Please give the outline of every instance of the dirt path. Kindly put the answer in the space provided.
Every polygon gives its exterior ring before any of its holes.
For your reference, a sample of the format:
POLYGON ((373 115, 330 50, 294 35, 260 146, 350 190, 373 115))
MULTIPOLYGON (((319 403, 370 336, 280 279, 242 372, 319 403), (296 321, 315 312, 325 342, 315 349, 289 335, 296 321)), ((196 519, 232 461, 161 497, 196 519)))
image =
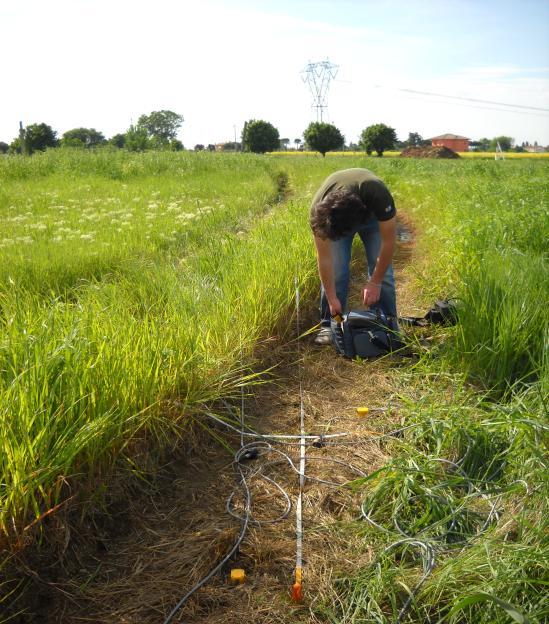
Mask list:
MULTIPOLYGON (((95 547, 72 551, 66 568, 56 570, 55 581, 44 587, 44 595, 36 614, 25 622, 161 624, 178 600, 229 552, 241 527, 225 510, 226 499, 235 486, 232 456, 204 434, 160 472, 156 483, 119 510, 108 527, 98 527, 95 547)), ((333 575, 354 570, 370 560, 373 552, 352 532, 333 531, 338 522, 357 518, 359 500, 346 488, 335 488, 327 484, 309 481, 304 496, 304 602, 297 606, 288 599, 295 563, 295 505, 284 521, 250 528, 235 559, 224 572, 215 576, 186 603, 172 622, 240 624, 251 623, 322 622, 311 609, 329 597, 333 575), (235 588, 226 582, 230 567, 244 567, 248 582, 235 588)), ((307 449, 307 474, 321 479, 341 483, 356 476, 351 464, 366 474, 386 462, 389 450, 384 442, 368 440, 371 431, 389 431, 400 424, 395 377, 396 368, 409 365, 407 361, 396 357, 358 364, 337 357, 331 348, 316 348, 309 337, 301 342, 303 389, 307 431, 317 433, 350 432, 349 443, 307 449), (365 418, 356 418, 356 406, 384 409, 365 418)), ((295 343, 284 346, 273 341, 266 350, 265 365, 277 364, 274 381, 259 386, 245 402, 247 421, 260 432, 299 433, 299 378, 295 343)), ((405 229, 395 262, 400 314, 417 312, 406 272, 414 247, 405 229)), ((284 510, 284 499, 271 483, 257 479, 252 483, 254 516, 261 520, 278 516, 284 510)), ((278 482, 296 503, 298 477, 285 462, 270 467, 267 474, 278 482)), ((352 305, 357 306, 361 280, 356 278, 363 269, 359 263, 353 267, 352 305)), ((315 324, 316 305, 313 301, 304 312, 303 330, 315 324)), ((295 459, 299 454, 296 446, 281 448, 295 459)), ((252 461, 265 463, 280 456, 264 456, 252 461)), ((238 435, 228 439, 236 449, 239 445, 238 435)))

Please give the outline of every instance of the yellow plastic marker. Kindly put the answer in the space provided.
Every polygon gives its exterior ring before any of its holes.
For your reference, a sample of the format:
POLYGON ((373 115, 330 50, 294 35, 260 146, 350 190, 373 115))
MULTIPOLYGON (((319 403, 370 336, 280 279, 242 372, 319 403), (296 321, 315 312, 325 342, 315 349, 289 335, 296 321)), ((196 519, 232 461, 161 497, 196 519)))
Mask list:
POLYGON ((369 411, 369 408, 367 407, 359 407, 356 409, 356 413, 358 417, 363 417, 367 415, 369 411))
POLYGON ((231 570, 230 577, 232 583, 238 584, 242 584, 245 582, 246 578, 246 574, 244 569, 240 569, 236 568, 231 570))

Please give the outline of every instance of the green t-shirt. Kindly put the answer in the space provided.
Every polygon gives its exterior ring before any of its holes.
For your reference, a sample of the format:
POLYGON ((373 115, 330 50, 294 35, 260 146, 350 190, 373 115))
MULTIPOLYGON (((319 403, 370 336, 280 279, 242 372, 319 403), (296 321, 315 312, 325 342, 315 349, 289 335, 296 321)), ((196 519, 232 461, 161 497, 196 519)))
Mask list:
POLYGON ((314 196, 311 206, 311 217, 314 213, 316 206, 332 191, 345 188, 356 192, 363 201, 368 218, 372 213, 379 221, 387 221, 395 216, 396 210, 393 198, 383 182, 367 169, 359 168, 352 168, 333 172, 323 183, 314 196))

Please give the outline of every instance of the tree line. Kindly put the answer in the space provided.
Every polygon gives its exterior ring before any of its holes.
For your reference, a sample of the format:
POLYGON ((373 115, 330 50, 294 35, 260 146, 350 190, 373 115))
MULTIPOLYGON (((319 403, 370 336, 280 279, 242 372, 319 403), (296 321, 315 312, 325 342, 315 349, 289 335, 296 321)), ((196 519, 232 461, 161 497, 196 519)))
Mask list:
MULTIPOLYGON (((348 145, 348 150, 363 150, 369 155, 375 152, 378 156, 382 156, 385 151, 410 147, 422 147, 431 145, 431 140, 423 138, 418 132, 410 132, 407 139, 403 142, 398 140, 395 129, 382 123, 367 126, 361 133, 357 144, 352 142, 348 145)), ((261 153, 283 149, 287 149, 290 139, 279 139, 278 131, 271 123, 261 120, 251 120, 245 123, 242 135, 242 146, 244 150, 261 153)), ((324 156, 328 151, 339 150, 345 148, 345 140, 339 129, 332 124, 320 122, 312 122, 303 132, 306 148, 319 152, 324 156)), ((502 135, 491 139, 484 138, 477 141, 470 141, 470 149, 474 151, 495 151, 498 146, 504 151, 525 151, 526 144, 514 146, 514 138, 502 135)), ((296 138, 295 142, 298 149, 301 141, 296 138)))
MULTIPOLYGON (((242 150, 258 153, 263 153, 287 148, 290 142, 288 138, 280 139, 278 130, 270 123, 266 121, 253 119, 245 122, 242 134, 242 150)), ((303 132, 306 147, 311 150, 320 152, 323 157, 329 151, 344 149, 345 139, 341 132, 335 125, 323 122, 312 122, 303 132)), ((383 124, 376 124, 363 129, 358 146, 369 154, 375 151, 380 156, 387 150, 392 148, 397 139, 395 130, 383 124)), ((301 147, 301 139, 295 139, 296 148, 301 147)))
POLYGON ((56 133, 49 124, 42 123, 29 125, 21 131, 19 136, 9 144, 0 141, 0 153, 10 153, 29 154, 49 148, 60 147, 95 148, 108 145, 118 148, 124 148, 130 151, 143 151, 149 149, 166 149, 177 151, 185 149, 182 142, 175 137, 184 120, 182 115, 168 110, 152 111, 149 115, 141 115, 136 124, 131 124, 129 129, 124 133, 116 134, 107 140, 103 133, 93 128, 75 128, 66 132, 59 138, 56 133))
MULTIPOLYGON (((109 139, 94 128, 75 128, 65 132, 59 139, 52 127, 44 123, 28 125, 11 144, 0 142, 0 153, 18 153, 27 154, 55 147, 95 148, 108 145, 131 151, 144 151, 150 149, 164 149, 179 151, 184 149, 183 143, 175 137, 184 120, 182 115, 169 110, 161 110, 140 116, 136 124, 131 124, 127 132, 116 134, 109 139)), ((240 142, 228 142, 223 144, 224 151, 244 151, 263 153, 288 148, 290 140, 286 138, 281 139, 277 128, 268 121, 251 119, 245 122, 240 142)), ((418 132, 410 132, 406 141, 398 141, 395 129, 382 123, 367 126, 361 133, 357 143, 350 142, 348 149, 365 151, 369 155, 375 152, 380 157, 387 150, 430 145, 430 141, 422 138, 418 132)), ((345 138, 335 125, 323 122, 313 122, 303 131, 304 145, 300 138, 293 140, 297 149, 306 148, 320 153, 324 156, 328 151, 345 149, 345 138)), ((502 151, 525 151, 525 144, 514 146, 514 138, 500 135, 492 139, 484 138, 470 142, 470 149, 480 151, 495 151, 498 145, 502 151)), ((196 144, 194 150, 215 150, 217 146, 196 144)))

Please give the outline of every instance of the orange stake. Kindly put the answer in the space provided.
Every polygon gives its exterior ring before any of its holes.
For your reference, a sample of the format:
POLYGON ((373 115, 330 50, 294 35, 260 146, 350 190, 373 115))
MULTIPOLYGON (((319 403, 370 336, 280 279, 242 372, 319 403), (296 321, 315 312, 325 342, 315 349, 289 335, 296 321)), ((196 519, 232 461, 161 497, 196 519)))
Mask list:
POLYGON ((302 584, 297 582, 293 584, 292 589, 291 595, 292 601, 296 603, 300 603, 302 601, 303 597, 302 588, 302 584))

